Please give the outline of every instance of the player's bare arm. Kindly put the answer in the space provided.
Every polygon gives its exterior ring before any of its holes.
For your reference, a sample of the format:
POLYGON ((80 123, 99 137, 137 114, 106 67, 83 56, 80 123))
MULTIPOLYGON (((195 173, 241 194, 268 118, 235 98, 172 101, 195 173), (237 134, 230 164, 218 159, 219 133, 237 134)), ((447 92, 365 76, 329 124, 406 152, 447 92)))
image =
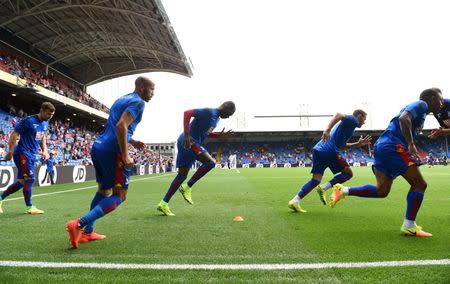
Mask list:
POLYGON ((231 129, 227 131, 226 132, 224 127, 221 132, 212 132, 213 129, 209 132, 208 137, 215 138, 227 138, 233 136, 234 134, 233 130, 231 129))
POLYGON ((49 158, 49 156, 47 146, 46 136, 45 134, 41 141, 40 145, 42 150, 42 160, 45 161, 49 158))
POLYGON ((366 137, 360 136, 360 137, 358 141, 353 143, 348 143, 343 147, 341 147, 341 150, 345 150, 350 149, 362 147, 366 146, 370 144, 372 140, 372 137, 369 135, 364 136, 366 137))
POLYGON ((324 130, 322 135, 321 138, 322 141, 325 142, 329 139, 331 130, 334 126, 337 123, 345 118, 345 115, 341 113, 336 113, 330 121, 328 125, 325 130, 324 130))
POLYGON ((192 136, 191 138, 189 131, 190 133, 189 124, 191 119, 194 115, 194 110, 192 109, 184 112, 183 122, 184 134, 184 138, 182 142, 183 146, 186 148, 190 148, 192 141, 192 136))
POLYGON ((4 160, 8 161, 12 159, 14 150, 20 137, 20 135, 16 130, 12 131, 9 138, 8 147, 9 151, 6 155, 4 159, 4 160))
POLYGON ((406 111, 405 111, 400 115, 399 120, 399 124, 403 135, 408 145, 408 151, 418 159, 420 159, 419 153, 415 145, 411 129, 412 129, 412 116, 410 112, 406 111))
POLYGON ((445 136, 450 134, 450 128, 446 129, 440 127, 440 128, 432 130, 430 135, 428 137, 432 139, 435 139, 441 136, 445 136))
POLYGON ((146 148, 146 144, 143 142, 132 139, 129 141, 129 145, 130 144, 135 148, 139 150, 144 150, 146 148))
POLYGON ((133 118, 131 114, 127 112, 124 112, 116 125, 117 137, 118 143, 122 157, 126 167, 130 167, 133 166, 133 159, 129 156, 127 144, 127 133, 129 125, 133 122, 133 118))

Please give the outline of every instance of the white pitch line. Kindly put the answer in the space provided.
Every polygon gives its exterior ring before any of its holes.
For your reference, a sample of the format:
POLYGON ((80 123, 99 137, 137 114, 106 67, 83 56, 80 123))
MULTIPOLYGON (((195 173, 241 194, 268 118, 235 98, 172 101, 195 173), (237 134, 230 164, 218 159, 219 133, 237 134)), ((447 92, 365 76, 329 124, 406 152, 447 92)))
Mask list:
POLYGON ((240 174, 240 171, 236 168, 235 167, 235 171, 240 174))
MULTIPOLYGON (((86 189, 93 188, 97 188, 97 185, 93 185, 93 186, 84 187, 67 190, 60 191, 47 193, 33 195, 33 198, 42 196, 46 196, 50 195, 66 193, 71 192, 80 191, 86 189)), ((136 182, 144 180, 158 178, 168 176, 172 173, 168 173, 170 174, 165 174, 157 176, 152 176, 144 178, 134 179, 130 180, 130 182, 136 182)), ((18 200, 23 200, 23 197, 17 197, 15 198, 5 199, 3 202, 18 200)))
POLYGON ((137 264, 91 263, 38 262, 26 261, 0 261, 0 267, 21 267, 44 268, 82 268, 105 269, 133 269, 156 270, 297 270, 312 269, 335 268, 356 268, 379 267, 400 267, 411 266, 450 265, 450 259, 443 259, 439 260, 424 260, 402 261, 367 262, 333 263, 298 263, 276 264, 137 264))
MULTIPOLYGON (((70 192, 78 191, 91 188, 97 187, 97 185, 93 186, 78 188, 69 190, 54 192, 49 193, 37 194, 32 196, 33 198, 43 196, 58 194, 70 192)), ((2 202, 8 202, 16 200, 23 200, 23 197, 15 197, 17 198, 12 198, 6 199, 2 202)))

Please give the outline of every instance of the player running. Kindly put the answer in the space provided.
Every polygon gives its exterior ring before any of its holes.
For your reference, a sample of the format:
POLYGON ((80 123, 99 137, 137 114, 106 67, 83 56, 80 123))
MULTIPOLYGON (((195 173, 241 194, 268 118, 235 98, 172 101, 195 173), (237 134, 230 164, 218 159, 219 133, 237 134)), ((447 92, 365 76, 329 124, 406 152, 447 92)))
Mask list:
POLYGON ((345 161, 343 150, 361 147, 369 144, 371 140, 371 136, 360 137, 358 141, 354 143, 346 143, 353 135, 357 127, 360 128, 365 122, 367 113, 360 109, 353 111, 353 115, 346 115, 339 113, 335 114, 324 131, 320 141, 313 147, 313 156, 312 177, 288 203, 288 207, 295 212, 307 212, 300 205, 300 200, 315 188, 316 189, 323 204, 326 205, 325 191, 332 187, 335 183, 342 183, 352 178, 353 174, 349 164, 345 161), (318 185, 321 181, 326 168, 329 168, 335 175, 333 179, 322 185, 318 185))
POLYGON ((48 159, 48 155, 46 139, 46 133, 48 126, 48 122, 53 116, 55 112, 55 108, 53 104, 49 102, 44 102, 41 106, 39 114, 28 116, 15 125, 14 129, 9 138, 8 147, 9 151, 6 155, 4 159, 8 161, 13 158, 18 171, 17 176, 17 181, 9 186, 2 194, 0 198, 0 213, 3 213, 2 206, 2 202, 6 197, 22 188, 25 202, 27 208, 26 213, 32 215, 45 213, 32 204, 32 189, 35 179, 34 174, 35 158, 40 144, 42 151, 42 160, 45 161, 48 159))
POLYGON ((177 141, 178 152, 177 156, 176 165, 179 169, 177 175, 172 182, 166 194, 157 206, 157 210, 162 212, 165 216, 174 216, 169 207, 168 203, 177 190, 179 189, 183 197, 189 204, 193 204, 191 193, 191 189, 194 184, 211 170, 215 167, 215 161, 201 144, 206 137, 219 137, 231 135, 231 130, 227 132, 212 132, 221 118, 226 119, 235 113, 235 104, 229 100, 215 109, 211 108, 195 109, 184 111, 184 131, 179 137, 177 141), (196 160, 200 161, 202 164, 187 183, 183 183, 186 179, 190 168, 196 160), (190 124, 189 123, 192 117, 194 118, 190 124))
POLYGON ((143 150, 146 145, 142 142, 133 140, 132 136, 137 126, 141 121, 145 105, 154 95, 154 83, 149 79, 145 77, 138 77, 135 82, 135 91, 117 99, 110 109, 110 113, 104 131, 95 141, 92 147, 91 154, 96 173, 96 180, 98 184, 98 190, 93 199, 90 208, 92 210, 82 217, 68 222, 66 225, 69 236, 70 243, 74 248, 78 248, 79 242, 87 242, 106 238, 106 236, 98 234, 94 231, 94 224, 96 220, 111 212, 117 208, 126 198, 131 170, 133 163, 133 159, 129 156, 128 149, 128 143, 139 150, 143 150))
POLYGON ((374 145, 374 153, 375 161, 374 170, 377 182, 377 186, 369 184, 361 186, 346 187, 340 184, 334 185, 332 194, 330 197, 330 206, 333 207, 342 199, 347 195, 371 198, 384 198, 389 194, 393 181, 397 176, 402 175, 410 185, 410 189, 407 195, 407 202, 406 215, 400 230, 405 235, 423 237, 429 237, 433 235, 424 231, 415 223, 416 217, 421 205, 427 185, 418 167, 419 158, 419 153, 414 142, 414 137, 421 131, 427 114, 431 112, 435 113, 441 109, 443 102, 441 94, 435 89, 426 89, 420 95, 420 100, 407 105, 399 114, 392 119, 388 127, 374 145))

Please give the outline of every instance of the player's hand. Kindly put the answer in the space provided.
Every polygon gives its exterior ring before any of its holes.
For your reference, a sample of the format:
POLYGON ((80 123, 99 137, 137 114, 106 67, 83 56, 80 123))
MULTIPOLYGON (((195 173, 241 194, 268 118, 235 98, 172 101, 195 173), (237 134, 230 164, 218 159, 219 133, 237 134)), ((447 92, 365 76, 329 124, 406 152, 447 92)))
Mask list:
POLYGON ((414 158, 418 161, 420 161, 420 157, 419 152, 417 148, 414 143, 410 143, 408 146, 408 150, 410 154, 414 156, 414 158))
POLYGON ((9 152, 5 155, 4 160, 7 161, 11 160, 13 156, 13 152, 9 152))
POLYGON ((444 130, 440 127, 441 128, 435 129, 432 130, 430 135, 428 137, 432 139, 434 139, 438 137, 443 135, 444 134, 444 130))
POLYGON ((48 152, 43 152, 42 155, 42 160, 45 161, 49 159, 49 155, 48 152))
POLYGON ((221 132, 218 135, 219 137, 224 138, 228 138, 233 136, 234 134, 233 130, 231 129, 225 132, 225 128, 223 128, 221 132))
POLYGON ((360 137, 358 141, 358 145, 361 147, 364 146, 369 145, 372 139, 373 138, 369 135, 364 136, 366 137, 360 136, 360 137))
POLYGON ((140 141, 135 140, 131 140, 130 143, 133 147, 139 150, 143 150, 145 149, 147 145, 144 143, 140 141))
POLYGON ((323 133, 321 137, 321 140, 325 143, 328 139, 329 141, 330 136, 330 132, 329 130, 325 130, 324 132, 323 130, 323 133))
POLYGON ((185 134, 183 139, 182 144, 184 148, 189 149, 191 146, 192 142, 192 138, 189 134, 185 134))
POLYGON ((130 169, 132 168, 134 164, 134 160, 129 156, 126 156, 123 160, 125 165, 124 166, 125 168, 130 169))

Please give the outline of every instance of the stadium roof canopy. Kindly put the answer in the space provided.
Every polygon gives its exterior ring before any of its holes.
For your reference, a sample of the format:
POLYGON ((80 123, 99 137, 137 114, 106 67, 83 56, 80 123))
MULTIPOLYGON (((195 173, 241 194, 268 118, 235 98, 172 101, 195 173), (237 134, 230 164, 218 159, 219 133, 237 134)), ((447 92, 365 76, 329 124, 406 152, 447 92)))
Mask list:
POLYGON ((157 71, 171 72, 187 76, 192 76, 190 65, 185 56, 160 0, 111 0, 107 1, 95 0, 2 0, 0 4, 0 40, 60 72, 83 85, 89 85, 105 80, 121 76, 139 73, 157 71))

